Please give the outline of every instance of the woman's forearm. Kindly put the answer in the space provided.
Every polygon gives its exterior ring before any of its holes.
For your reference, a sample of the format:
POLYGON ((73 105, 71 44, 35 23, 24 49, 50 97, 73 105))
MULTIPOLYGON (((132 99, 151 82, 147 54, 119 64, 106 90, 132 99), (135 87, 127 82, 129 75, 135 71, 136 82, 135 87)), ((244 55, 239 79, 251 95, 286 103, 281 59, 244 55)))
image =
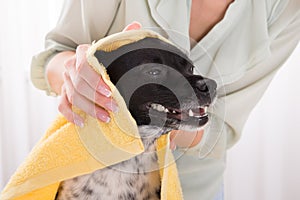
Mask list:
POLYGON ((63 84, 63 72, 65 71, 64 62, 76 54, 72 51, 65 51, 60 53, 59 53, 52 58, 49 62, 46 68, 46 76, 48 80, 50 86, 53 91, 57 94, 61 94, 61 88, 63 84))

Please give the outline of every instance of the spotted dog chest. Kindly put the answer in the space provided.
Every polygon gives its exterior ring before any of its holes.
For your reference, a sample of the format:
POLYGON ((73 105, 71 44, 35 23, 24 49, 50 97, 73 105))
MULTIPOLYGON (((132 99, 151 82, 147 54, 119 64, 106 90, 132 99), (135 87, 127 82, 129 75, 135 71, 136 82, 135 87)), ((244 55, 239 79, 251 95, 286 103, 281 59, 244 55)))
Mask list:
POLYGON ((158 169, 157 155, 155 151, 156 149, 156 139, 142 139, 145 147, 145 152, 131 159, 103 169, 95 171, 93 173, 73 178, 62 182, 56 197, 57 200, 65 200, 69 199, 76 200, 102 200, 100 199, 109 200, 160 200, 160 177, 158 169))

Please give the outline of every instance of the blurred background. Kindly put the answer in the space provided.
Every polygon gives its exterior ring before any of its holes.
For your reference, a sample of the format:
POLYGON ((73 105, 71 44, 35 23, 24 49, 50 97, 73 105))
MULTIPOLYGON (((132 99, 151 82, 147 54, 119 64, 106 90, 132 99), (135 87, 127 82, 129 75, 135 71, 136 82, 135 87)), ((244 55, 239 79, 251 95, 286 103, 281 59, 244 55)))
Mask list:
MULTIPOLYGON (((300 171, 300 86, 299 82, 300 66, 300 44, 298 47, 276 76, 262 99, 252 113, 247 123, 241 141, 228 151, 227 168, 225 175, 225 194, 226 200, 269 200, 300 199, 300 171)), ((0 15, 0 24, 1 28, 0 35, 0 191, 4 186, 11 175, 43 134, 58 112, 57 107, 58 99, 46 96, 45 92, 37 90, 30 81, 30 64, 32 56, 42 50, 46 33, 54 27, 58 18, 63 0, 46 0, 42 1, 34 0, 27 1, 19 0, 1 2, 0 15)))

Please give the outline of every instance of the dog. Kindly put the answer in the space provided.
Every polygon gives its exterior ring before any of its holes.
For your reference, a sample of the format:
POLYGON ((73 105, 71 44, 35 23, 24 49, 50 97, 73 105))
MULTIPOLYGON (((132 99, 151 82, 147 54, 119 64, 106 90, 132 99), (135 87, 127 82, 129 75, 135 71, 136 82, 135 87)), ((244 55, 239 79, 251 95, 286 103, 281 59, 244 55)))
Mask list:
POLYGON ((95 54, 96 58, 107 67, 107 71, 112 81, 123 97, 131 114, 136 121, 141 138, 145 148, 145 152, 133 158, 105 168, 86 175, 79 176, 62 182, 56 196, 57 200, 73 199, 78 200, 84 199, 93 200, 103 199, 108 200, 159 200, 161 184, 159 175, 155 142, 158 137, 172 130, 183 130, 194 131, 202 129, 208 122, 208 115, 207 110, 214 100, 216 96, 216 82, 212 80, 193 73, 194 66, 185 54, 174 46, 155 38, 146 38, 137 42, 123 46, 112 52, 97 51, 95 54))

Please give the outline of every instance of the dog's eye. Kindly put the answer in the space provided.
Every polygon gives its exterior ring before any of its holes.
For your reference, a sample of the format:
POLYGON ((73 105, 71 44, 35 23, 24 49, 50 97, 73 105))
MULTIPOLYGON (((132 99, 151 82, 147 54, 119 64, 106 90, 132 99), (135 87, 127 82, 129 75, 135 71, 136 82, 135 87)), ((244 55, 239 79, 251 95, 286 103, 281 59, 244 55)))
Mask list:
POLYGON ((167 75, 167 70, 166 66, 160 65, 161 64, 151 63, 149 63, 142 65, 139 67, 141 73, 142 72, 144 76, 150 78, 150 79, 154 79, 156 80, 165 78, 167 75))
POLYGON ((148 74, 154 76, 156 76, 160 74, 161 72, 162 71, 158 69, 155 69, 147 71, 148 74))

